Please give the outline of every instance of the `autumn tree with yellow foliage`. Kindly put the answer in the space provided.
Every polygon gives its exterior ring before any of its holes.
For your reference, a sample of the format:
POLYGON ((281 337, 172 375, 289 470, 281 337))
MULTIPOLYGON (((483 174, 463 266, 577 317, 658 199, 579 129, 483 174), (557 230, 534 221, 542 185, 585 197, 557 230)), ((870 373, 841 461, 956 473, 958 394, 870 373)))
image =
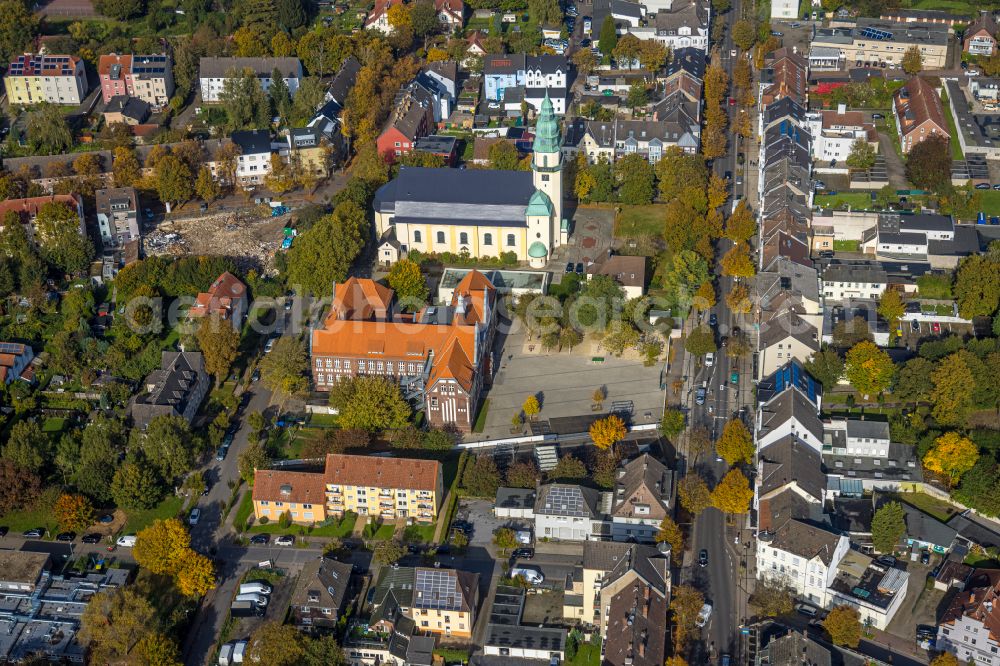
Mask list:
POLYGON ((195 597, 203 595, 215 587, 215 575, 214 566, 210 559, 194 551, 190 546, 190 535, 180 520, 175 518, 166 520, 157 520, 150 526, 138 532, 132 554, 138 564, 154 573, 172 576, 181 592, 185 595, 195 597))
POLYGON ((755 273, 756 269, 750 257, 748 244, 744 243, 738 243, 731 248, 721 259, 721 264, 724 275, 733 277, 746 278, 752 277, 755 273))
POLYGON ((716 451, 730 466, 739 462, 753 463, 755 449, 752 436, 741 420, 731 419, 725 425, 721 435, 716 443, 716 451))
POLYGON ((612 414, 604 418, 594 421, 589 428, 589 434, 596 447, 603 450, 608 450, 625 437, 627 430, 623 420, 616 415, 612 414))
POLYGON ((753 490, 744 474, 738 469, 733 468, 727 473, 712 492, 712 505, 725 513, 732 514, 742 514, 747 512, 753 497, 753 490))
POLYGON ((979 457, 979 450, 972 441, 956 432, 947 432, 936 439, 934 445, 925 455, 923 459, 924 466, 929 470, 948 477, 949 482, 954 485, 958 482, 963 474, 974 467, 979 457))
POLYGON ((683 534, 680 528, 674 520, 668 516, 662 519, 658 532, 655 537, 656 543, 668 543, 672 550, 673 556, 679 561, 683 554, 684 550, 684 539, 683 534))

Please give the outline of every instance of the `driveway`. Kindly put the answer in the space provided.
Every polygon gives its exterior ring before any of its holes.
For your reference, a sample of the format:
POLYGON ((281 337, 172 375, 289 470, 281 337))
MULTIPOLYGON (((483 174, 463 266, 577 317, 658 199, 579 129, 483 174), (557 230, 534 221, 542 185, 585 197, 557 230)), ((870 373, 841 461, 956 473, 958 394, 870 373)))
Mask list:
POLYGON ((905 173, 905 165, 902 159, 896 152, 894 147, 892 138, 886 132, 879 132, 879 152, 884 157, 888 177, 891 185, 896 189, 906 189, 908 185, 907 179, 905 173))

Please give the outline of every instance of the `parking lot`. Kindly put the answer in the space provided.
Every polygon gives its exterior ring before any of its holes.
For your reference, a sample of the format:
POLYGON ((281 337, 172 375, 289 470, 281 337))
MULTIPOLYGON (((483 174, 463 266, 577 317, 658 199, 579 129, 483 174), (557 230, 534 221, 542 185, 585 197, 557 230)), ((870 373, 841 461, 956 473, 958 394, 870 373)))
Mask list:
POLYGON ((924 584, 933 567, 940 563, 940 555, 935 555, 931 560, 930 565, 922 565, 917 562, 907 561, 905 565, 909 578, 906 595, 888 628, 888 633, 911 641, 915 640, 915 632, 917 625, 936 625, 939 606, 947 593, 924 584))

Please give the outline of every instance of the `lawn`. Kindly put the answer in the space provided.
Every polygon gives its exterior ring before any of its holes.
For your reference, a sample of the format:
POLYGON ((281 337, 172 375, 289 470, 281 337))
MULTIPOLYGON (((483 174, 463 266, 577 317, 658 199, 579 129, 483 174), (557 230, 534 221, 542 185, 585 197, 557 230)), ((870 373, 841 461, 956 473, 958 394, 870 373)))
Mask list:
POLYGON ((902 501, 934 517, 943 522, 945 522, 960 511, 957 508, 944 501, 923 493, 899 493, 895 496, 902 501))
POLYGON ((129 512, 123 531, 126 534, 134 534, 148 526, 158 519, 164 520, 176 517, 181 513, 183 505, 183 498, 171 495, 152 508, 147 510, 129 512))
MULTIPOLYGON (((342 538, 351 534, 354 528, 357 517, 355 514, 347 514, 341 521, 333 521, 328 524, 311 527, 293 524, 287 528, 281 527, 278 522, 270 522, 266 524, 257 524, 249 528, 247 532, 256 533, 281 534, 298 534, 304 530, 305 535, 319 537, 337 537, 342 538)), ((238 511, 237 518, 241 515, 238 511)))
POLYGON ((870 209, 872 205, 871 193, 867 192, 840 192, 835 195, 817 194, 814 198, 814 204, 819 207, 824 208, 842 208, 849 205, 852 209, 870 209))
POLYGON ((31 529, 42 527, 46 528, 49 532, 49 537, 54 537, 57 530, 57 525, 51 511, 37 509, 14 512, 0 517, 0 525, 7 527, 15 534, 31 529))
POLYGON ((853 252, 858 252, 859 250, 860 241, 846 240, 833 240, 833 247, 834 251, 853 252))
POLYGON ((959 141, 953 137, 958 137, 958 132, 949 103, 947 93, 942 92, 941 97, 942 104, 949 130, 950 136, 954 138, 949 142, 953 160, 964 160, 965 158, 959 141))
POLYGON ((252 488, 248 488, 246 492, 244 492, 235 514, 234 521, 234 526, 245 526, 248 520, 253 513, 252 494, 252 488))
POLYGON ((974 6, 969 3, 962 0, 917 0, 909 4, 910 9, 935 10, 967 15, 974 16, 978 12, 979 6, 974 6))
POLYGON ((981 210, 987 217, 992 216, 1000 216, 1000 191, 988 190, 977 190, 977 193, 981 195, 981 210))
POLYGON ((311 413, 308 419, 308 425, 312 427, 335 427, 338 425, 339 417, 335 414, 331 414, 311 413))
POLYGON ((306 443, 322 437, 324 433, 324 429, 303 427, 291 433, 286 437, 287 442, 280 450, 283 458, 291 460, 297 460, 301 458, 302 450, 306 443))
POLYGON ((662 236, 664 228, 666 204, 651 204, 643 206, 623 206, 621 212, 616 216, 614 232, 615 236, 620 238, 625 237, 662 236))
POLYGON ((58 417, 50 417, 45 419, 42 426, 42 431, 48 433, 57 433, 62 431, 65 427, 66 423, 66 419, 58 417))
POLYGON ((482 433, 484 429, 489 409, 490 402, 488 398, 483 401, 473 427, 472 431, 475 433, 482 433))
POLYGON ((405 543, 432 543, 436 527, 436 523, 429 525, 411 525, 405 528, 402 538, 405 543))
POLYGON ((600 646, 594 645, 588 643, 584 643, 579 645, 578 649, 572 660, 566 661, 571 666, 599 666, 601 662, 600 646))

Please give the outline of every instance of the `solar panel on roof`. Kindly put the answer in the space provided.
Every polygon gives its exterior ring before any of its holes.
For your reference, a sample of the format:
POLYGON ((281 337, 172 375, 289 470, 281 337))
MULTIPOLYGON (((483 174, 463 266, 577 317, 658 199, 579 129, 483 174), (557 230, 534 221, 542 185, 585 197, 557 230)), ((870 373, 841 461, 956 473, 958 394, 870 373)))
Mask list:
POLYGON ((22 352, 23 346, 17 343, 0 342, 0 353, 7 354, 18 354, 22 352))
POLYGON ((861 36, 867 38, 882 41, 888 40, 892 38, 892 32, 887 31, 872 27, 866 27, 861 32, 861 36))

